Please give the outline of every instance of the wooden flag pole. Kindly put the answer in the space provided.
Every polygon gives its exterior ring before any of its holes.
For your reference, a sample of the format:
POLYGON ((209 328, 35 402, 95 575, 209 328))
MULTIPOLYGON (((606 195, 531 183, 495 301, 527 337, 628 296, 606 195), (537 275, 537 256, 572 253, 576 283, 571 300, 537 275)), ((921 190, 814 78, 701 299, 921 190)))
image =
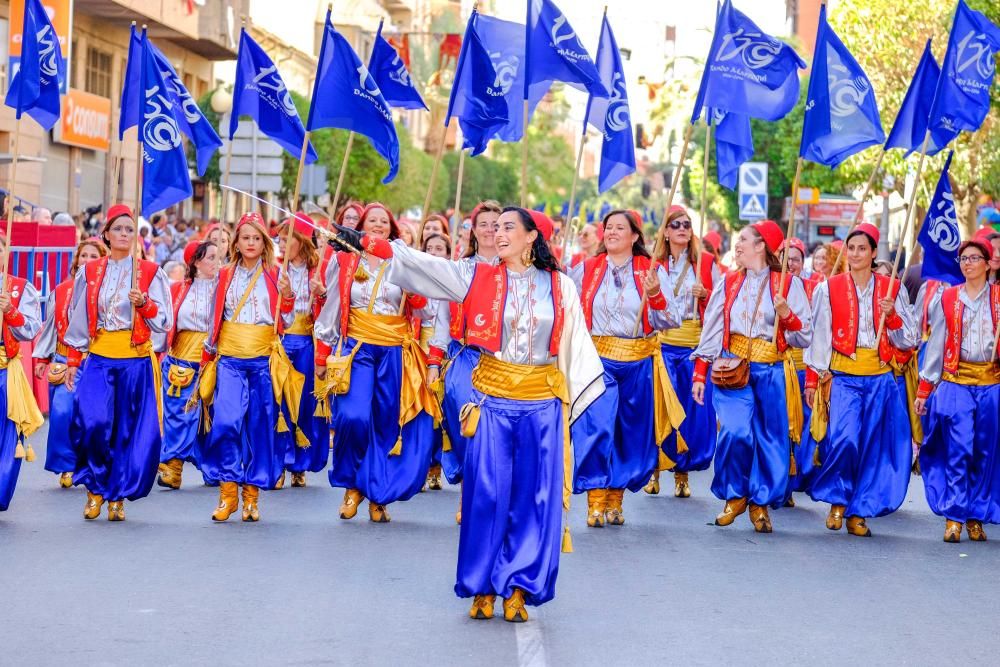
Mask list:
MULTIPOLYGON (((453 226, 451 235, 452 239, 452 249, 456 248, 459 239, 461 226, 463 221, 460 209, 464 175, 465 151, 463 147, 460 151, 454 209, 455 225, 453 226)), ((418 244, 422 246, 423 242, 422 236, 423 230, 423 223, 420 229, 421 238, 417 240, 418 244)), ((423 221, 426 222, 426 216, 423 221)))
MULTIPOLYGON (((142 214, 142 185, 143 163, 142 119, 140 115, 140 120, 136 127, 137 133, 136 170, 136 193, 134 213, 134 223, 135 227, 133 237, 131 253, 133 257, 133 268, 131 276, 131 290, 136 289, 137 283, 138 265, 140 258, 138 238, 139 238, 139 221, 142 214)), ((134 304, 131 309, 132 322, 135 323, 136 311, 134 304)))
POLYGON ((0 291, 6 294, 10 262, 12 233, 13 227, 13 211, 15 206, 14 193, 19 152, 19 141, 21 125, 21 119, 17 118, 15 122, 15 130, 13 146, 13 153, 7 199, 7 222, 4 248, 3 281, 0 291))
POLYGON ((429 181, 421 213, 423 220, 428 217, 434 188, 436 181, 438 172, 442 161, 444 149, 447 137, 448 124, 444 124, 439 145, 436 150, 435 159, 429 181))
MULTIPOLYGON (((801 175, 804 163, 804 159, 800 156, 797 161, 796 170, 792 185, 791 204, 789 214, 789 221, 786 239, 790 239, 794 236, 796 223, 796 212, 801 175)), ((782 252, 782 260, 778 294, 780 295, 784 293, 784 288, 787 275, 787 260, 788 256, 787 252, 782 252)), ((772 340, 776 345, 779 329, 779 317, 775 314, 772 340)))
MULTIPOLYGON (((290 258, 289 248, 295 223, 299 201, 302 176, 304 170, 311 132, 307 130, 304 135, 292 198, 290 210, 293 216, 288 221, 288 228, 285 235, 285 251, 282 257, 282 262, 281 273, 287 275, 290 258)), ((280 316, 280 311, 275 318, 274 325, 275 334, 278 330, 278 324, 280 316)))
MULTIPOLYGON (((529 114, 529 101, 526 99, 523 104, 523 114, 522 158, 521 173, 521 183, 520 204, 521 208, 526 207, 527 203, 528 154, 528 136, 529 114)), ((572 217, 572 210, 568 213, 572 217)))
MULTIPOLYGON (((901 236, 900 247, 897 251, 894 259, 893 268, 890 278, 887 295, 891 295, 894 287, 902 254, 903 241, 907 236, 915 218, 915 209, 916 197, 926 156, 927 149, 931 136, 929 129, 925 135, 921 149, 913 186, 908 205, 905 223, 901 236)), ((880 316, 875 345, 877 350, 885 326, 886 316, 884 312, 880 316)))
POLYGON ((695 262, 699 265, 691 267, 695 271, 696 284, 699 287, 703 287, 700 267, 701 259, 701 238, 705 233, 707 213, 707 185, 709 178, 710 157, 712 140, 712 134, 714 123, 714 117, 710 114, 706 124, 706 140, 704 157, 703 162, 703 175, 701 193, 700 211, 699 232, 696 237, 695 248, 695 262))
POLYGON ((573 229, 574 208, 581 165, 585 147, 587 140, 587 133, 584 131, 578 151, 572 182, 566 223, 563 230, 564 234, 562 249, 562 256, 563 264, 568 266, 568 250, 571 233, 573 229))
POLYGON ((352 129, 349 134, 345 149, 345 153, 340 170, 333 200, 332 199, 329 215, 331 221, 336 222, 336 216, 340 194, 341 194, 350 155, 352 150, 355 134, 352 129))
MULTIPOLYGON (((872 189, 876 177, 879 171, 887 151, 883 148, 880 152, 877 160, 868 180, 850 228, 849 227, 848 235, 854 230, 861 221, 863 217, 864 205, 872 189)), ((832 265, 831 271, 831 275, 835 274, 838 266, 843 258, 846 245, 845 243, 839 250, 835 261, 832 265)))

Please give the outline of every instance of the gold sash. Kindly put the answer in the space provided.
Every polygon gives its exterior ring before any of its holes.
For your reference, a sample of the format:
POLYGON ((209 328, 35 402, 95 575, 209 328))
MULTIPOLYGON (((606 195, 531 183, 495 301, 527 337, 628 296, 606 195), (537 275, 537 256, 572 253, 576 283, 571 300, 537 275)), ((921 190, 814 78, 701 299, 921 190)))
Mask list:
POLYGON ((68 356, 69 348, 61 342, 57 342, 55 350, 56 354, 66 357, 68 356))
MULTIPOLYGON (((686 416, 685 411, 676 394, 661 354, 657 337, 632 339, 606 336, 593 336, 593 341, 600 357, 614 361, 633 362, 651 358, 653 362, 653 385, 655 440, 658 448, 674 430, 679 428, 686 416)), ((677 450, 680 455, 689 449, 678 429, 677 438, 677 450)), ((660 465, 667 465, 669 469, 674 467, 674 463, 661 450, 660 465)))
POLYGON ((788 415, 788 431, 789 437, 794 444, 800 442, 804 421, 804 416, 800 386, 794 360, 789 353, 794 348, 788 348, 784 354, 780 353, 774 343, 761 339, 751 340, 739 334, 730 334, 729 349, 733 354, 746 358, 753 363, 782 363, 783 369, 786 398, 786 408, 788 415))
POLYGON ((20 353, 12 359, 8 359, 4 347, 0 346, 0 369, 7 369, 7 418, 15 424, 19 435, 29 436, 40 428, 44 420, 35 400, 30 383, 22 365, 20 353))
POLYGON ((699 343, 702 329, 700 321, 696 319, 683 320, 680 327, 663 330, 658 333, 658 339, 660 343, 689 348, 693 349, 697 347, 699 343))
POLYGON ((131 330, 114 331, 110 332, 99 328, 96 335, 90 344, 89 353, 112 359, 134 359, 146 357, 150 358, 161 436, 163 425, 162 402, 162 375, 159 360, 150 341, 134 347, 131 338, 132 334, 131 330))
POLYGON ((207 338, 207 332, 184 330, 176 333, 169 355, 175 358, 193 363, 200 363, 205 342, 207 338))
POLYGON ((976 362, 960 361, 956 374, 944 372, 941 380, 965 386, 988 386, 1000 384, 1000 376, 996 365, 991 362, 976 362))
POLYGON ((312 336, 313 332, 313 320, 311 314, 297 313, 291 326, 284 330, 285 334, 312 336))
POLYGON ((434 326, 422 326, 420 330, 419 343, 420 347, 425 353, 429 353, 429 344, 434 332, 434 326))
MULTIPOLYGON (((866 348, 857 348, 853 359, 836 351, 832 352, 830 371, 857 376, 878 376, 892 371, 892 366, 882 363, 877 350, 866 348)), ((832 373, 820 381, 815 394, 810 425, 810 432, 814 440, 818 443, 826 436, 829 424, 829 405, 832 381, 832 373)), ((814 456, 814 463, 819 466, 818 447, 814 456)))
POLYGON ((903 375, 906 391, 906 404, 907 414, 911 429, 911 436, 914 442, 923 443, 922 421, 916 411, 915 402, 919 384, 919 371, 917 359, 917 355, 913 354, 905 365, 901 367, 895 360, 890 364, 897 377, 903 375))

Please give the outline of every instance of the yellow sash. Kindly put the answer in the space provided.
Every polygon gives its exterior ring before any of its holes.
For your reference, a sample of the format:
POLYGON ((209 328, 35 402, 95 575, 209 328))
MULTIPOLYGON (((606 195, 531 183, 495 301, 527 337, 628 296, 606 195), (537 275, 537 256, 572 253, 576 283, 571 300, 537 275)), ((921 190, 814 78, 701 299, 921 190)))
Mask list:
POLYGON ((57 342, 55 350, 56 354, 66 357, 68 356, 69 348, 61 342, 57 342))
POLYGON ((429 353, 429 344, 434 332, 434 326, 422 326, 420 330, 419 344, 421 348, 425 353, 429 353))
POLYGON ((923 439, 922 421, 916 411, 915 404, 919 382, 919 371, 917 359, 917 355, 913 354, 905 365, 901 367, 894 360, 891 365, 896 376, 903 375, 906 391, 906 408, 911 430, 911 437, 915 442, 922 443, 923 439))
MULTIPOLYGON (((627 362, 639 361, 648 358, 653 359, 653 388, 655 433, 656 443, 659 447, 673 431, 679 428, 686 416, 683 406, 678 399, 660 352, 659 342, 656 337, 633 339, 604 336, 594 336, 593 341, 600 357, 614 361, 627 362)), ((680 455, 689 449, 678 429, 677 438, 677 450, 680 455)), ((667 464, 671 469, 675 464, 661 451, 661 464, 667 464)))
POLYGON ((801 391, 794 360, 789 353, 794 348, 790 348, 783 354, 778 351, 774 343, 761 339, 751 340, 739 334, 730 334, 729 351, 738 356, 744 357, 755 363, 782 363, 783 369, 786 399, 786 407, 789 425, 788 429, 789 437, 793 443, 799 443, 804 423, 804 414, 802 404, 801 391))
MULTIPOLYGON (((355 308, 351 309, 348 327, 348 336, 361 343, 367 343, 372 345, 402 348, 402 379, 399 423, 400 429, 423 411, 430 415, 437 424, 441 421, 440 407, 426 381, 426 363, 421 353, 418 342, 413 338, 410 321, 401 315, 380 315, 369 313, 365 310, 355 308)), ((390 456, 401 454, 402 431, 396 444, 390 452, 390 456)))
POLYGON ((284 330, 285 334, 312 336, 313 332, 313 320, 311 314, 297 313, 291 326, 284 330))
POLYGON ((1000 384, 1000 375, 995 364, 990 362, 974 362, 960 361, 956 374, 944 372, 941 380, 965 386, 988 386, 1000 384))
POLYGON ((697 347, 699 343, 702 329, 700 321, 696 319, 682 321, 681 327, 664 330, 658 333, 658 339, 660 343, 689 348, 693 349, 697 347))
POLYGON ((207 338, 207 332, 184 330, 177 332, 170 351, 170 355, 177 359, 195 363, 200 363, 205 342, 207 338))
POLYGON ((20 353, 12 359, 7 359, 5 347, 0 346, 0 369, 7 369, 7 418, 15 424, 19 435, 30 435, 39 429, 45 421, 35 400, 29 381, 22 365, 20 353))
POLYGON ((153 349, 152 343, 148 341, 138 346, 133 346, 131 339, 132 334, 131 330, 126 330, 110 332, 99 328, 97 334, 90 344, 89 353, 112 359, 133 359, 146 357, 150 358, 161 436, 163 425, 162 402, 162 377, 159 359, 153 349))
MULTIPOLYGON (((836 351, 832 352, 830 371, 857 376, 876 376, 890 372, 892 367, 881 362, 877 350, 866 348, 856 348, 854 358, 846 356, 836 351)), ((827 434, 829 423, 829 407, 832 379, 832 375, 827 375, 819 384, 815 395, 810 425, 810 432, 813 438, 817 442, 821 441, 827 434)), ((819 466, 818 447, 814 456, 814 463, 819 466)))

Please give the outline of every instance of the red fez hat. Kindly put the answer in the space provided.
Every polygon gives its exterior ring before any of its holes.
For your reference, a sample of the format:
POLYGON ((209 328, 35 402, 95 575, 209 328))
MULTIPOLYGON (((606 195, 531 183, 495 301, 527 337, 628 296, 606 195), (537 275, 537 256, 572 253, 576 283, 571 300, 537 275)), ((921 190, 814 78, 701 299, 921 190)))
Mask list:
POLYGON ((294 230, 307 238, 311 238, 315 227, 317 226, 313 218, 300 210, 296 214, 294 221, 294 230))
POLYGON ((128 217, 133 218, 132 210, 126 204, 115 204, 109 208, 107 218, 107 224, 109 224, 119 217, 127 216, 128 217))
POLYGON ((554 226, 550 218, 542 212, 527 209, 526 211, 538 230, 542 237, 546 241, 550 241, 554 232, 554 226))
POLYGON ((830 243, 830 247, 834 250, 838 252, 842 250, 844 243, 845 242, 839 239, 835 239, 830 243))
POLYGON ((254 211, 245 214, 241 217, 236 226, 234 231, 238 232, 241 226, 245 224, 255 223, 262 229, 267 230, 268 228, 260 214, 254 211))
POLYGON ((672 205, 668 211, 668 215, 677 212, 684 213, 685 215, 689 215, 685 207, 678 205, 672 205))
POLYGON ((198 248, 202 243, 199 241, 191 241, 186 245, 184 249, 183 256, 185 264, 190 265, 198 248))
POLYGON ((711 245, 714 250, 719 251, 721 250, 722 238, 720 234, 713 230, 706 233, 703 237, 703 241, 711 245))
POLYGON ((993 254, 993 246, 989 241, 977 234, 977 235, 961 244, 958 249, 958 255, 961 256, 962 252, 968 247, 973 246, 982 251, 985 258, 988 262, 993 254))
POLYGON ((785 241, 784 246, 786 248, 793 248, 798 250, 804 258, 806 254, 806 247, 803 241, 796 237, 791 237, 785 241))
POLYGON ((859 233, 863 233, 871 238, 877 247, 880 239, 880 233, 878 228, 870 223, 864 222, 856 226, 854 230, 848 235, 848 239, 859 233))
POLYGON ((777 223, 771 220, 763 220, 751 225, 760 235, 763 239, 768 249, 773 253, 777 254, 784 240, 784 235, 777 223))
POLYGON ((984 240, 988 242, 991 241, 992 238, 1000 236, 1000 234, 994 228, 990 227, 984 227, 977 229, 974 235, 974 238, 984 240))

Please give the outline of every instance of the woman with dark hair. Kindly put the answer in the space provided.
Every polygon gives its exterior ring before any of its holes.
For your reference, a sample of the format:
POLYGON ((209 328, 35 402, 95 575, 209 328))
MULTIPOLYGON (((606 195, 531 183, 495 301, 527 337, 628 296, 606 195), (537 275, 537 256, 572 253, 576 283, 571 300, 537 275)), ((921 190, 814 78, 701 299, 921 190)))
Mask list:
POLYGON ((785 362, 788 347, 808 348, 812 335, 810 309, 800 278, 782 275, 777 254, 785 238, 775 221, 766 220, 744 227, 735 243, 734 252, 739 269, 728 272, 721 286, 713 292, 705 312, 701 341, 692 356, 696 361, 691 395, 698 404, 704 403, 710 365, 714 391, 712 395, 719 428, 712 493, 725 502, 724 510, 716 517, 716 525, 727 526, 749 508, 750 519, 757 533, 771 533, 772 529, 767 506, 784 501, 790 470, 789 435, 792 402, 798 400, 798 385, 793 368, 785 362))
POLYGON ((873 272, 880 230, 868 223, 861 223, 847 236, 845 253, 849 271, 835 275, 817 287, 813 299, 814 341, 803 357, 808 366, 806 400, 812 410, 810 432, 817 443, 816 472, 809 494, 816 501, 832 505, 825 524, 829 530, 839 530, 847 517, 847 533, 858 536, 871 536, 866 519, 894 512, 905 499, 911 466, 911 431, 906 411, 892 372, 900 357, 917 346, 917 325, 904 290, 900 290, 900 283, 891 280, 873 272))
MULTIPOLYGON (((327 274, 328 296, 315 324, 317 377, 325 379, 331 351, 336 374, 318 394, 331 393, 334 436, 332 465, 329 474, 330 486, 346 488, 338 514, 347 521, 357 514, 361 500, 369 499, 369 519, 377 524, 391 521, 386 505, 409 499, 421 491, 431 459, 434 422, 440 419, 438 403, 427 385, 427 360, 413 336, 411 318, 426 316, 427 298, 408 293, 388 277, 392 262, 366 248, 359 254, 340 252, 334 255, 327 274)), ((347 230, 357 236, 364 233, 370 241, 399 239, 397 223, 388 208, 377 202, 365 207, 359 231, 347 230)))
POLYGON ((602 220, 603 238, 598 255, 569 272, 581 295, 584 318, 604 367, 604 383, 607 390, 576 423, 572 432, 577 465, 573 492, 588 494, 587 526, 621 525, 625 522, 622 505, 624 490, 640 491, 658 465, 661 443, 684 419, 684 411, 675 394, 654 332, 679 326, 677 317, 670 311, 661 286, 669 283, 665 271, 653 263, 645 247, 640 220, 630 211, 618 210, 611 212, 602 220))
POLYGON ((660 493, 659 479, 660 469, 674 472, 674 495, 678 498, 690 497, 689 472, 707 470, 716 452, 717 432, 716 419, 712 401, 712 386, 707 387, 704 404, 698 404, 693 400, 691 391, 694 378, 694 362, 690 356, 700 339, 705 308, 713 289, 723 278, 713 255, 699 249, 688 212, 682 206, 671 206, 663 231, 664 237, 663 254, 657 259, 667 271, 666 297, 676 308, 680 327, 659 331, 661 353, 668 373, 686 414, 683 424, 663 441, 661 462, 646 487, 646 492, 654 495, 660 493))
POLYGON ((79 243, 67 279, 55 287, 47 298, 46 309, 48 316, 33 350, 33 358, 39 360, 35 367, 35 378, 47 377, 49 384, 49 423, 47 439, 45 469, 60 476, 59 483, 62 488, 72 487, 72 472, 75 468, 76 458, 71 444, 69 431, 72 418, 74 397, 66 386, 68 348, 65 342, 76 274, 79 267, 107 255, 107 248, 100 239, 93 237, 79 243))
POLYGON ((930 336, 922 365, 915 407, 918 413, 926 416, 926 429, 920 453, 921 470, 928 504, 934 513, 946 519, 944 542, 959 543, 963 527, 972 541, 986 541, 983 523, 1000 523, 1000 383, 996 371, 995 331, 1000 321, 1000 285, 988 284, 988 263, 994 249, 988 240, 974 238, 959 245, 958 257, 966 283, 946 288, 932 306, 930 336))
POLYGON ((201 470, 201 444, 198 432, 198 427, 201 410, 186 410, 187 403, 196 392, 198 372, 211 319, 212 299, 219 268, 217 247, 210 241, 193 241, 185 246, 184 257, 187 272, 185 280, 171 285, 174 325, 167 334, 167 354, 162 362, 163 384, 167 388, 163 400, 164 419, 163 446, 160 456, 158 486, 177 490, 181 487, 184 462, 190 462, 201 470))
POLYGON ((75 396, 70 435, 77 459, 72 484, 85 486, 88 496, 83 518, 95 520, 108 500, 108 521, 125 521, 124 500, 134 501, 147 496, 154 483, 162 445, 161 369, 151 341, 151 332, 166 334, 174 323, 168 280, 156 263, 132 258, 137 228, 130 208, 120 204, 110 207, 101 238, 110 249, 108 256, 90 262, 77 271, 68 327, 64 338, 67 345, 67 387, 75 396), (86 362, 77 387, 77 373, 87 352, 86 362), (137 272, 133 285, 133 266, 137 272))
MULTIPOLYGON (((283 257, 288 256, 287 273, 292 291, 295 295, 294 318, 282 335, 282 344, 294 368, 303 375, 305 384, 299 401, 299 410, 296 421, 305 439, 299 443, 291 431, 278 435, 279 446, 285 449, 285 468, 291 471, 291 487, 306 487, 306 472, 321 472, 329 461, 329 424, 326 416, 316 416, 317 402, 314 396, 315 380, 315 348, 313 336, 315 318, 321 310, 326 298, 325 289, 317 285, 320 260, 314 239, 314 222, 301 211, 297 214, 289 239, 288 227, 293 221, 287 218, 279 227, 279 246, 283 257)), ((283 472, 275 488, 283 488, 285 476, 283 472)))

